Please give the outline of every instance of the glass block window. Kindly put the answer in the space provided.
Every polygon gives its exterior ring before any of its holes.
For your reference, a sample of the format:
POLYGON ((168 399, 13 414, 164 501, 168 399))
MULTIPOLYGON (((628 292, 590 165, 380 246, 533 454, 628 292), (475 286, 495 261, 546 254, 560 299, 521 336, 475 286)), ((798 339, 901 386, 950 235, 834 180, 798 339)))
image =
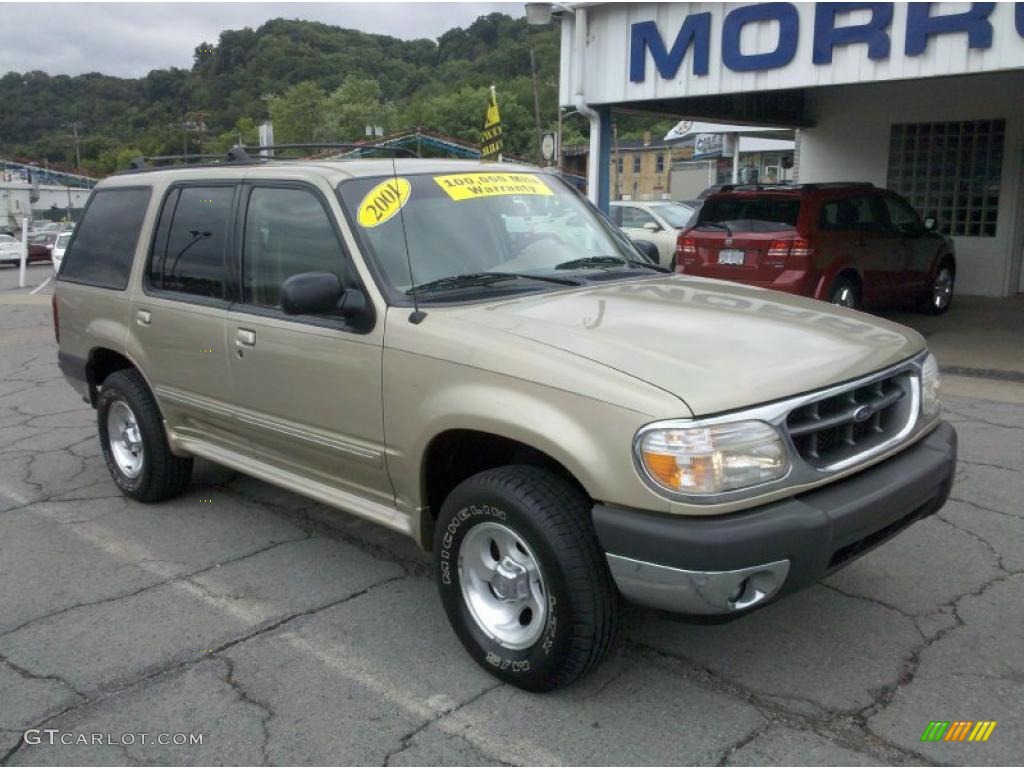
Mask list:
POLYGON ((995 237, 999 202, 1006 121, 999 119, 941 123, 899 124, 891 126, 887 186, 907 198, 921 216, 937 216, 939 231, 956 236, 995 237))

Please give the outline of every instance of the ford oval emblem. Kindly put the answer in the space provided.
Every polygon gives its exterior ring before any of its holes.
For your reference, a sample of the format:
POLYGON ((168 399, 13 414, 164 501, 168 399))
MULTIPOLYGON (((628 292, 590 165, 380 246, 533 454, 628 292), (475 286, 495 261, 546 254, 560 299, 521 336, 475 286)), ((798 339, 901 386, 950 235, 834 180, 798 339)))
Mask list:
POLYGON ((853 421, 856 423, 862 423, 868 420, 874 415, 875 411, 873 407, 869 405, 862 405, 853 412, 853 421))

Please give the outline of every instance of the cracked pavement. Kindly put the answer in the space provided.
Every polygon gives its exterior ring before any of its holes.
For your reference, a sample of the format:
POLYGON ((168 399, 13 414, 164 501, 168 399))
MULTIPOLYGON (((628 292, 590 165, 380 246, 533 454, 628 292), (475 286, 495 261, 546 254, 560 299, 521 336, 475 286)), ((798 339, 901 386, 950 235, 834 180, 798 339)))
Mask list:
POLYGON ((446 622, 429 575, 429 559, 401 536, 250 478, 200 461, 190 491, 172 502, 146 506, 120 497, 100 457, 93 413, 58 374, 47 297, 0 294, 0 765, 126 764, 608 764, 825 765, 1014 764, 1024 752, 1024 509, 1024 405, 947 396, 947 416, 959 430, 962 457, 952 501, 940 512, 816 586, 731 624, 699 627, 636 608, 626 611, 623 640, 603 666, 583 683, 556 694, 537 697, 498 683, 468 659, 446 622), (21 739, 28 727, 73 733, 203 733, 201 746, 29 744, 21 739), (988 743, 922 743, 919 739, 929 720, 998 720, 988 743))

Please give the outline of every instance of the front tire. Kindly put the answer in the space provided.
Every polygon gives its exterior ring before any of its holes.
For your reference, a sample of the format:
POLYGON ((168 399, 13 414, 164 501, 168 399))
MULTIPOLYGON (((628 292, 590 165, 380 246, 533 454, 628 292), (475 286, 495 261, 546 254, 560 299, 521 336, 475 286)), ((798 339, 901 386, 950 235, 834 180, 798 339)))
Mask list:
POLYGON ((861 305, 861 298, 859 286, 856 281, 849 277, 845 276, 841 276, 835 280, 829 293, 829 302, 833 304, 851 309, 860 309, 861 305))
POLYGON ((921 302, 921 309, 925 314, 938 315, 945 313, 949 308, 952 302, 955 283, 955 270, 951 262, 947 260, 941 263, 936 271, 935 277, 928 288, 928 292, 921 302))
POLYGON ((180 458, 171 453, 158 407, 142 376, 135 370, 127 369, 114 372, 104 380, 97 402, 98 429, 103 455, 111 476, 124 494, 139 501, 149 503, 169 499, 181 494, 191 481, 192 458, 180 458))
POLYGON ((579 490, 557 474, 534 466, 508 466, 481 472, 458 485, 445 500, 436 525, 434 540, 436 577, 442 603, 457 636, 474 660, 495 677, 528 691, 547 691, 569 685, 596 667, 608 651, 616 634, 620 599, 590 521, 590 502, 579 490))

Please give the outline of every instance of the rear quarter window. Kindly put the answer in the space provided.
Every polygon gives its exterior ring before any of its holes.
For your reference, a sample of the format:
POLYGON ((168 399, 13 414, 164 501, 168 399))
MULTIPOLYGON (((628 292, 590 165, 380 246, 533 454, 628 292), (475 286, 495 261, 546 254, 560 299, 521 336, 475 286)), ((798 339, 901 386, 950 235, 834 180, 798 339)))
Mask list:
POLYGON ((737 196, 706 200, 700 210, 697 223, 711 222, 727 225, 734 231, 753 232, 765 232, 795 230, 800 212, 801 199, 774 197, 741 197, 737 196))
POLYGON ((151 195, 151 188, 139 188, 98 190, 93 194, 82 220, 77 226, 60 271, 60 279, 78 283, 119 290, 126 288, 141 229, 151 195))

